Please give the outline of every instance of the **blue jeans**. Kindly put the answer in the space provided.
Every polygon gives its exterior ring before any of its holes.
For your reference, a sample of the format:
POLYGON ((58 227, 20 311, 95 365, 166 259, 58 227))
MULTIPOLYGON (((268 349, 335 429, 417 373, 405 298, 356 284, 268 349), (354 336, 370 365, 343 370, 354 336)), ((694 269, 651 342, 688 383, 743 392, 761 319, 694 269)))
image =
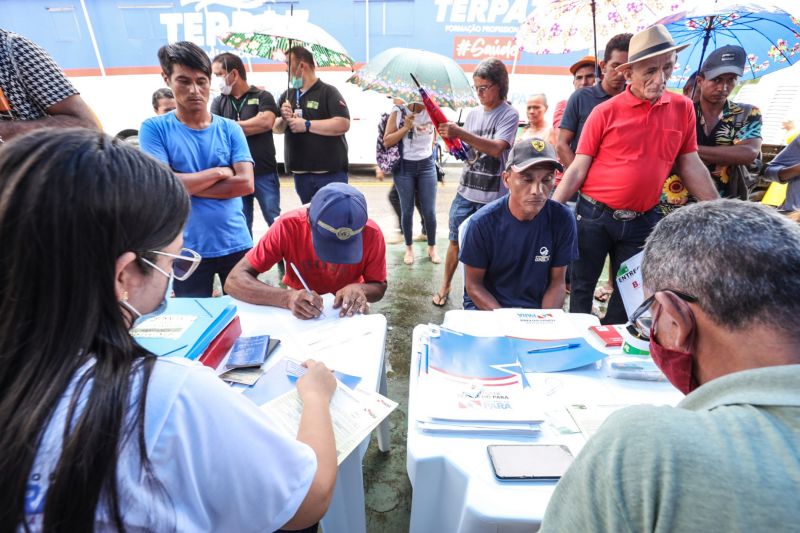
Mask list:
POLYGON ((200 264, 192 275, 187 280, 181 281, 175 281, 173 286, 176 297, 211 297, 213 290, 214 275, 218 273, 223 290, 227 277, 233 268, 244 256, 248 250, 244 250, 223 256, 211 258, 203 258, 200 264))
POLYGON ((347 172, 339 172, 315 173, 295 173, 294 176, 295 189, 303 205, 309 203, 316 192, 327 184, 337 182, 348 183, 348 177, 347 172))
POLYGON ((255 176, 254 181, 255 193, 242 197, 243 205, 243 212, 246 218, 247 225, 252 237, 254 199, 257 198, 263 216, 269 226, 271 226, 276 218, 280 215, 280 186, 278 174, 276 172, 255 176))
MULTIPOLYGON (((622 262, 641 251, 648 236, 661 217, 657 207, 630 221, 620 221, 613 218, 611 213, 579 197, 576 209, 579 257, 571 266, 570 313, 591 313, 593 294, 604 265, 606 256, 610 255, 612 271, 616 274, 622 262)), ((606 315, 601 322, 605 324, 624 324, 628 318, 618 289, 614 280, 615 290, 609 302, 606 315)))
POLYGON ((399 171, 394 177, 394 183, 398 191, 401 205, 401 226, 406 246, 412 245, 413 228, 413 215, 415 204, 415 194, 421 205, 421 213, 427 234, 427 240, 429 247, 436 244, 436 216, 435 211, 437 187, 437 181, 435 168, 432 157, 418 161, 402 160, 399 171))

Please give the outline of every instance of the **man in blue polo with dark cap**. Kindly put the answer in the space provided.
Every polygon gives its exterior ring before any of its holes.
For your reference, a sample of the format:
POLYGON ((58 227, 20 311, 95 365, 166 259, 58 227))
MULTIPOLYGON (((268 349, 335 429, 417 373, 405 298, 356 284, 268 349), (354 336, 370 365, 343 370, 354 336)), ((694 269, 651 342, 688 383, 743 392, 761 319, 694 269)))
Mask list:
POLYGON ((341 317, 368 311, 369 302, 379 301, 384 295, 387 285, 384 238, 377 224, 368 218, 366 201, 362 193, 350 185, 342 183, 331 183, 320 189, 312 198, 311 203, 281 215, 260 241, 234 268, 227 280, 224 290, 236 298, 250 303, 288 308, 299 319, 315 318, 321 314, 323 302, 320 294, 330 293, 335 295, 333 307, 340 310, 341 317), (287 289, 271 286, 257 279, 259 274, 267 271, 281 260, 285 260, 287 266, 283 281, 287 289))

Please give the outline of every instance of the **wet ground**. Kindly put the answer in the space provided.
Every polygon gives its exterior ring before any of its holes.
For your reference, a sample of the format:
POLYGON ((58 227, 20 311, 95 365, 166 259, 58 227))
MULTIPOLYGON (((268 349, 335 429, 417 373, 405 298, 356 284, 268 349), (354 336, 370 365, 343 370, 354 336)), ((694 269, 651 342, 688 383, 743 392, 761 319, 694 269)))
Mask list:
MULTIPOLYGON (((409 370, 412 330, 417 324, 441 323, 446 310, 461 308, 462 280, 458 270, 453 281, 450 300, 442 309, 431 304, 431 297, 439 287, 443 274, 443 264, 434 265, 427 259, 427 243, 414 241, 415 261, 413 265, 404 265, 403 260, 405 247, 402 242, 387 245, 388 290, 382 301, 372 305, 372 312, 385 315, 388 323, 386 358, 388 381, 388 396, 400 405, 390 417, 392 450, 387 453, 379 452, 374 436, 364 459, 363 467, 367 513, 367 532, 391 533, 408 531, 411 502, 411 488, 406 471, 406 444, 409 370)), ((377 181, 371 169, 355 170, 350 173, 350 183, 362 191, 366 198, 370 217, 378 223, 389 242, 399 238, 398 221, 387 199, 392 184, 391 179, 377 181)), ((448 211, 457 186, 460 166, 448 167, 444 185, 437 189, 437 247, 443 261, 448 243, 448 211)), ((281 209, 285 211, 300 206, 291 177, 281 177, 281 209)), ((255 239, 266 233, 267 225, 258 213, 254 227, 255 239)), ((277 273, 275 269, 265 276, 268 282, 277 282, 277 273)), ((420 229, 419 216, 415 211, 414 233, 418 234, 420 229)))

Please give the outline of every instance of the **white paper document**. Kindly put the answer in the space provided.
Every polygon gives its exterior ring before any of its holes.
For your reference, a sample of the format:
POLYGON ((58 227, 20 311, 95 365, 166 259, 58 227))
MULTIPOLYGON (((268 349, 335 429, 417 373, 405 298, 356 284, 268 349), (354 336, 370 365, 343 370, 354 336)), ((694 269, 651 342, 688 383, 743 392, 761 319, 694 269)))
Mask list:
POLYGON ((582 336, 581 332, 577 330, 567 314, 562 309, 531 309, 506 308, 493 310, 502 330, 497 333, 508 337, 533 340, 549 340, 568 339, 582 336))
MULTIPOLYGON (((331 400, 330 407, 337 453, 337 464, 341 464, 348 455, 397 407, 397 403, 377 393, 358 389, 352 390, 338 382, 336 391, 331 400)), ((294 389, 261 406, 261 408, 274 423, 294 439, 299 429, 302 402, 296 389, 294 389)))

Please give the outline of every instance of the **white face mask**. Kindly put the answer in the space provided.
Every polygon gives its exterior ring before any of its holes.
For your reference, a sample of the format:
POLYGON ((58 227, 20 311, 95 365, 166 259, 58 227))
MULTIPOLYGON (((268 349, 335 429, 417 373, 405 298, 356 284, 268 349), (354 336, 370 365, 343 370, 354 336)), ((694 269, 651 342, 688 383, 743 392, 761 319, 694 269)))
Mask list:
POLYGON ((217 82, 217 89, 221 94, 226 96, 231 94, 232 88, 232 84, 228 85, 226 82, 228 75, 219 78, 217 82))

